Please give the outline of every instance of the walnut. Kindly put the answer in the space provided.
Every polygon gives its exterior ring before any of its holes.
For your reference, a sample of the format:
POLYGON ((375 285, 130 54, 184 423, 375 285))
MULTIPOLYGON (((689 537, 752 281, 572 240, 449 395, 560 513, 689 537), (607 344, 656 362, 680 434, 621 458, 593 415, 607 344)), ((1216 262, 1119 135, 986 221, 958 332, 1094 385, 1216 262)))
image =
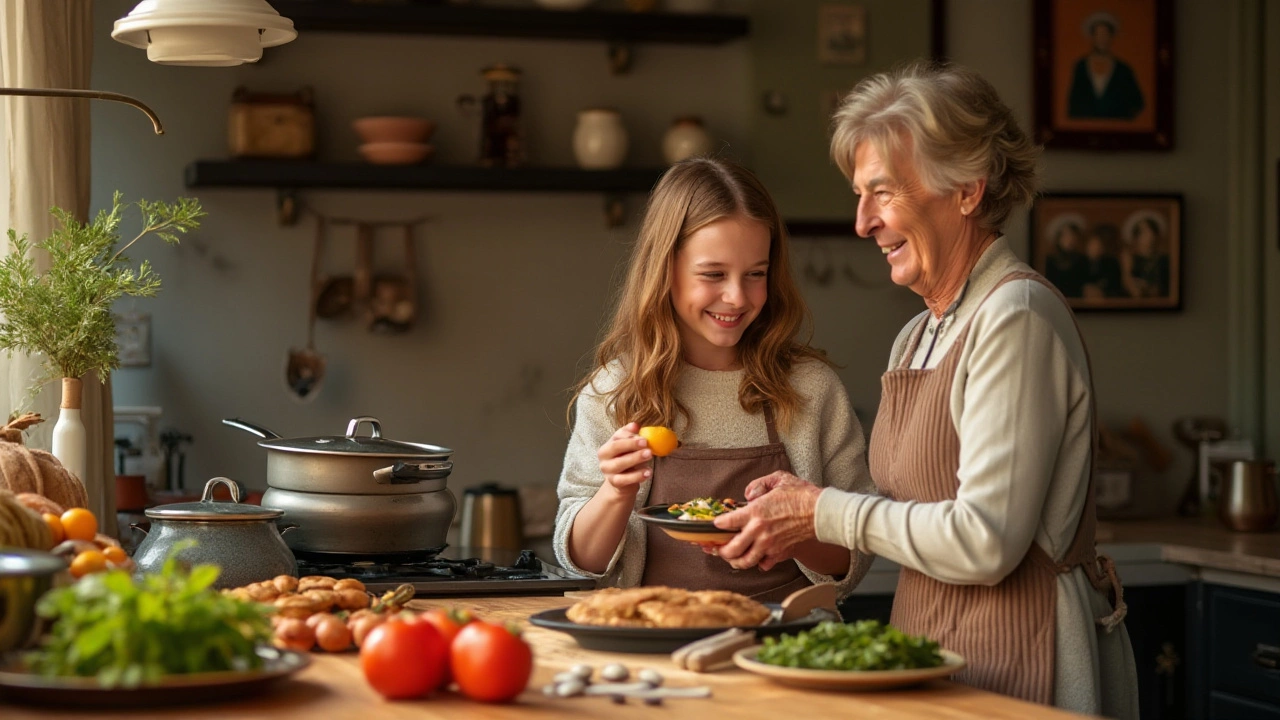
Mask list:
POLYGON ((367 590, 365 586, 361 581, 351 578, 345 578, 337 581, 332 589, 336 591, 340 591, 346 589, 352 589, 359 590, 363 592, 367 590))
POLYGON ((305 576, 298 580, 297 592, 303 592, 313 589, 317 589, 332 590, 337 581, 333 578, 325 576, 305 576))
POLYGON ((344 610, 361 610, 369 607, 371 600, 370 596, 363 590, 359 590, 348 588, 336 591, 336 603, 338 607, 344 610))
POLYGON ((270 581, 277 588, 280 593, 289 593, 297 591, 299 583, 298 578, 288 575, 279 575, 270 581))

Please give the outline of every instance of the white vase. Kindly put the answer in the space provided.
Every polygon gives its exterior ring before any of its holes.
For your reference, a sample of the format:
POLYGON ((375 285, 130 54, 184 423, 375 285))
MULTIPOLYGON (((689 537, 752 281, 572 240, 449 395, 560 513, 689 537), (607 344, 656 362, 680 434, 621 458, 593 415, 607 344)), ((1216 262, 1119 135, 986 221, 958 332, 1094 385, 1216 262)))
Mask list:
POLYGON ((615 110, 604 108, 593 108, 580 111, 573 136, 573 148, 575 157, 579 166, 584 169, 613 169, 622 165, 628 151, 629 139, 619 113, 615 110))
POLYGON ((62 378, 62 397, 58 419, 52 431, 52 453, 66 469, 84 482, 86 467, 86 432, 81 418, 82 388, 81 380, 76 378, 62 378))
POLYGON ((712 148, 712 139, 704 127, 701 119, 695 116, 677 117, 664 135, 662 146, 664 159, 672 164, 691 157, 708 154, 712 148))

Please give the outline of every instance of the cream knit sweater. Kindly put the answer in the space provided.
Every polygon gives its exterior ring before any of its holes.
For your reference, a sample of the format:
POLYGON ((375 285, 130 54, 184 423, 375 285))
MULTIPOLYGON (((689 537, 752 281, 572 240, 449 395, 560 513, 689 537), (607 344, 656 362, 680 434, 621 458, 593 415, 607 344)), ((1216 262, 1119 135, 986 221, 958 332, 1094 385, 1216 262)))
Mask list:
MULTIPOLYGON (((778 429, 795 474, 818 486, 865 493, 875 492, 867 469, 865 437, 838 376, 824 363, 808 361, 797 364, 790 380, 804 402, 788 430, 778 429)), ((606 407, 605 395, 620 379, 617 362, 597 374, 594 387, 587 386, 576 401, 576 421, 567 449, 558 488, 559 505, 553 542, 558 563, 571 571, 599 579, 601 586, 637 586, 642 580, 647 546, 644 526, 634 513, 630 518, 624 536, 604 574, 590 573, 574 565, 567 551, 568 533, 579 511, 604 483, 596 451, 618 429, 606 407)), ((676 393, 689 412, 691 420, 683 419, 673 428, 687 447, 734 448, 760 446, 768 442, 763 414, 748 415, 738 402, 738 391, 744 371, 706 371, 684 363, 677 381, 676 393)), ((872 558, 854 553, 848 574, 837 584, 838 595, 846 595, 864 575, 872 558)), ((646 506, 650 487, 646 481, 637 495, 635 508, 646 506)), ((801 568, 814 582, 831 582, 833 578, 801 568)))

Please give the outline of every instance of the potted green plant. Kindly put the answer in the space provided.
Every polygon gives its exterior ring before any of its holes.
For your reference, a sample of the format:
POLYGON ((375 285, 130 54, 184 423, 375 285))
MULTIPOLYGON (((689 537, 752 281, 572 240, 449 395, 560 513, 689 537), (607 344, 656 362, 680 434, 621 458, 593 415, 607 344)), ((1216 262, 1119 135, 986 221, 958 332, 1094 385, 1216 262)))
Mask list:
POLYGON ((20 238, 12 228, 7 231, 11 250, 0 262, 0 350, 43 356, 42 371, 32 383, 22 404, 27 407, 45 384, 59 377, 63 380, 61 408, 53 436, 53 454, 73 473, 83 479, 85 434, 80 419, 82 377, 94 370, 102 383, 119 364, 113 303, 121 297, 151 297, 157 293, 162 282, 145 259, 136 269, 124 253, 145 235, 156 235, 171 245, 178 243, 178 235, 197 228, 205 213, 195 198, 180 198, 173 204, 140 200, 136 203, 122 203, 122 194, 114 193, 111 211, 101 210, 90 222, 80 223, 71 213, 56 206, 50 210, 59 225, 47 239, 32 244, 24 233, 20 238), (136 237, 119 247, 119 229, 126 207, 137 206, 143 225, 136 237), (29 251, 34 248, 48 253, 48 269, 39 273, 29 251))

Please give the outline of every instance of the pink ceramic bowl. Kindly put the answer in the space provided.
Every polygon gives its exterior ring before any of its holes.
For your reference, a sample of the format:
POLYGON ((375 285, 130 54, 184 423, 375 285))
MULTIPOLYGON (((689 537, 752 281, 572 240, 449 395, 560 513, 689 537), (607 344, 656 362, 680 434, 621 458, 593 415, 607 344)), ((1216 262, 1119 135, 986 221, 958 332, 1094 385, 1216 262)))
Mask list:
POLYGON ((424 143, 429 139, 435 128, 435 122, 423 118, 392 116, 371 116, 353 120, 353 128, 365 143, 382 143, 387 142, 410 143, 424 143))
POLYGON ((369 162, 375 164, 413 164, 422 162, 428 159, 434 152, 434 148, 431 144, 421 143, 391 142, 378 142, 360 145, 358 149, 362 156, 369 162))

